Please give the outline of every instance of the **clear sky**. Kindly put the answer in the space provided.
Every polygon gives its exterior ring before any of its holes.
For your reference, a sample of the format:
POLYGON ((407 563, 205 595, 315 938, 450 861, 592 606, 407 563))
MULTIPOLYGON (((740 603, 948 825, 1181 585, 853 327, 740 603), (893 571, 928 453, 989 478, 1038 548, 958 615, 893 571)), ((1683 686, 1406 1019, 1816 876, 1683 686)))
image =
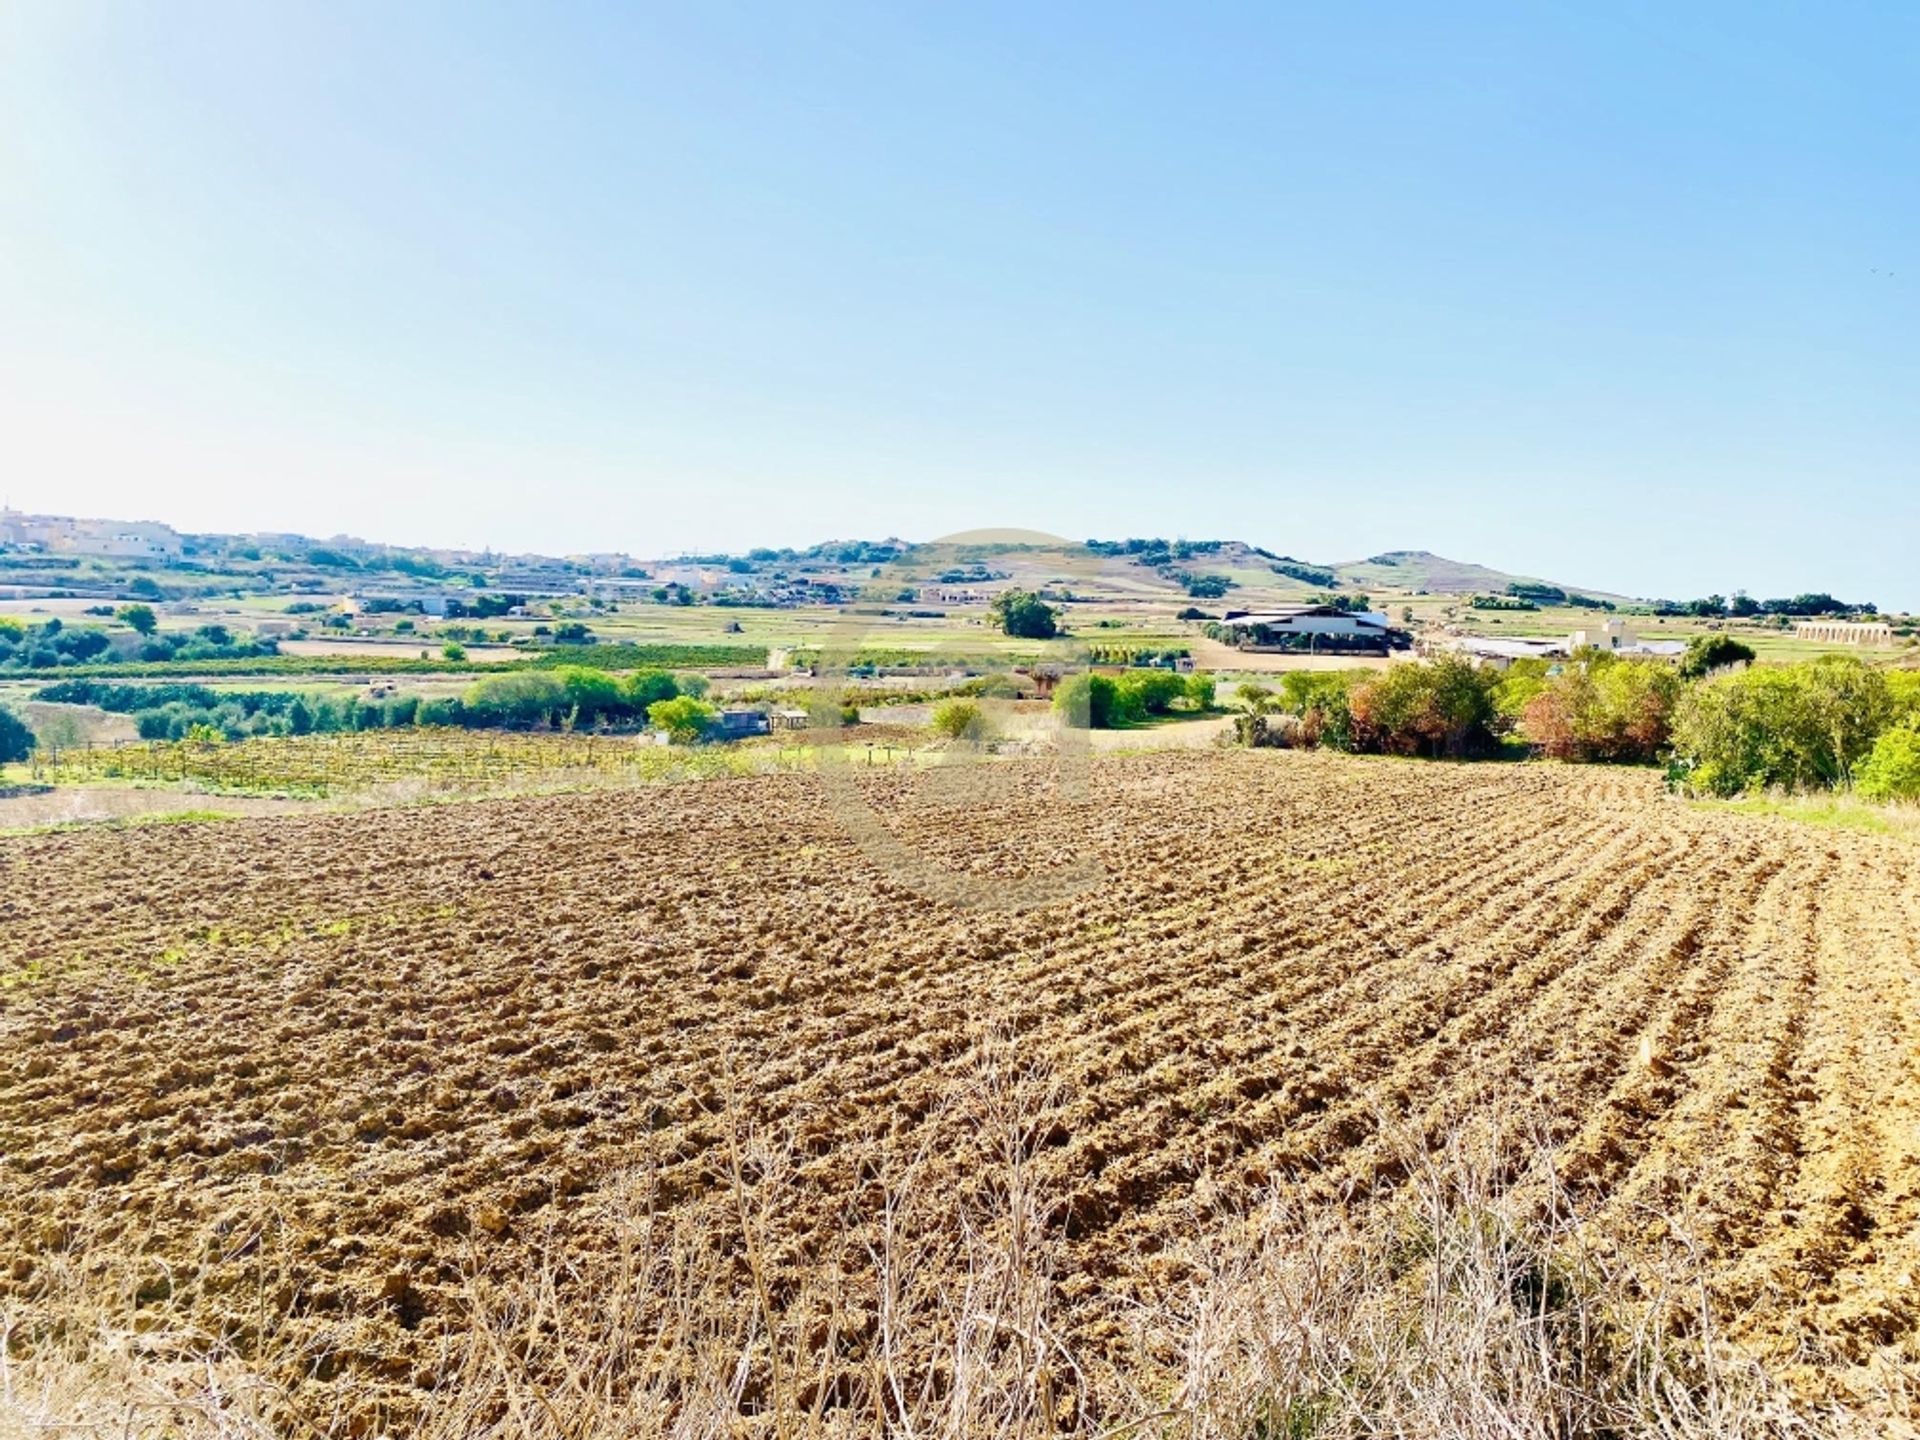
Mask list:
POLYGON ((11 0, 0 7, 0 497, 26 509, 507 549, 673 551, 1020 525, 1070 535, 1231 536, 1318 561, 1409 547, 1634 594, 1812 589, 1920 609, 1920 6, 1733 3, 1294 5, 577 3, 11 0))

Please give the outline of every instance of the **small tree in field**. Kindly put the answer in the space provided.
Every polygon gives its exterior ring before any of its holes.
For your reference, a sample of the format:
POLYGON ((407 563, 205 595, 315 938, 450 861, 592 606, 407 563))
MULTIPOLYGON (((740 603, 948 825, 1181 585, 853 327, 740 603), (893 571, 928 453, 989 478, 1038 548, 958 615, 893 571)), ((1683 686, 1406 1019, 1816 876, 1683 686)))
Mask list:
POLYGON ((116 613, 116 617, 143 637, 151 636, 157 628, 157 616, 150 606, 143 604, 129 604, 120 608, 116 613))
POLYGON ((36 746, 36 738, 28 726, 9 710, 0 707, 0 764, 23 761, 29 758, 36 746))
POLYGON ((1690 680, 1701 679, 1716 671, 1737 665, 1754 663, 1757 653, 1744 643, 1725 635, 1695 636, 1689 641, 1679 672, 1682 677, 1690 680))
POLYGON ((989 608, 989 613, 1005 634, 1012 637, 1034 639, 1052 639, 1058 632, 1057 611, 1032 592, 1014 589, 1003 592, 994 599, 989 608))

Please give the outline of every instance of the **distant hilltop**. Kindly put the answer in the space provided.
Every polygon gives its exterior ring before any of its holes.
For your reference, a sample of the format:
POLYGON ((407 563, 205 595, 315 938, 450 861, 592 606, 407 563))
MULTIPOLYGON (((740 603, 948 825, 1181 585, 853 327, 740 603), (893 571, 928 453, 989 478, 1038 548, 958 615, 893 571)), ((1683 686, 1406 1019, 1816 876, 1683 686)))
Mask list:
POLYGON ((0 508, 0 597, 187 598, 243 590, 293 594, 456 599, 481 588, 534 598, 584 593, 678 604, 852 604, 883 569, 917 586, 932 604, 983 601, 1000 588, 1027 588, 1064 600, 1095 571, 1121 600, 1206 604, 1233 594, 1241 604, 1435 596, 1487 611, 1561 606, 1589 610, 1645 608, 1656 614, 1832 614, 1872 611, 1872 605, 1839 601, 1822 594, 1764 603, 1716 595, 1683 602, 1635 599, 1622 593, 1517 574, 1416 549, 1386 550, 1352 562, 1318 562, 1239 540, 1142 537, 1061 541, 1022 532, 981 532, 958 541, 830 540, 803 548, 756 547, 741 553, 684 553, 648 560, 623 551, 557 555, 382 544, 343 534, 319 540, 296 533, 192 533, 158 522, 42 515, 0 508))

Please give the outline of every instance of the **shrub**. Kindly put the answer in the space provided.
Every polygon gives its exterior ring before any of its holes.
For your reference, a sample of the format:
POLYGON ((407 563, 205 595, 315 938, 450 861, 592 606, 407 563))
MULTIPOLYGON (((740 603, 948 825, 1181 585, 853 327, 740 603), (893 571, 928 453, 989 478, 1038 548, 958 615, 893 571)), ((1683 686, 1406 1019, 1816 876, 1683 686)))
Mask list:
POLYGON ((1130 670, 1115 681, 1118 707, 1131 718, 1168 713, 1176 701, 1185 700, 1187 693, 1186 680, 1170 670, 1130 670))
POLYGON ((629 703, 636 712, 644 713, 655 702, 676 698, 682 691, 672 674, 663 670, 651 669, 636 672, 627 680, 627 694, 629 703))
POLYGON ((1739 665, 1750 665, 1756 660, 1756 652, 1744 643, 1724 635, 1702 635, 1690 639, 1680 667, 1680 676, 1690 680, 1702 679, 1716 671, 1739 665))
POLYGON ((655 728, 667 732, 674 743, 690 744, 702 738, 717 714, 714 707, 692 696, 680 696, 652 703, 647 710, 648 721, 655 728))
POLYGON ((442 658, 448 661, 457 662, 465 661, 468 654, 462 645, 454 641, 448 641, 442 648, 442 658))
POLYGON ((1562 760, 1650 762, 1668 745, 1674 713, 1685 686, 1679 675, 1661 662, 1624 660, 1602 655, 1543 681, 1522 709, 1519 728, 1524 738, 1540 753, 1562 760))
POLYGON ((623 718, 633 713, 630 691, 617 680, 603 671, 576 666, 563 668, 552 672, 563 686, 566 706, 576 725, 592 725, 623 718))
POLYGON ((1195 673, 1185 677, 1185 699, 1190 708, 1202 712, 1214 710, 1216 702, 1216 683, 1212 676, 1195 673))
POLYGON ((36 738, 27 725, 10 710, 0 707, 0 764, 23 761, 29 758, 36 745, 36 738))
POLYGON ((1497 748, 1498 713, 1492 701, 1498 677, 1458 657, 1448 656, 1424 663, 1395 665, 1354 687, 1349 702, 1355 749, 1368 752, 1462 758, 1485 754, 1497 748))
POLYGON ((467 722, 463 704, 456 698, 440 698, 421 702, 416 717, 416 723, 421 726, 461 726, 467 722))
POLYGON ((1859 794, 1866 799, 1881 801, 1920 801, 1920 723, 1910 722, 1884 731, 1869 755, 1855 768, 1854 781, 1859 794))
POLYGON ((1352 691, 1371 675, 1366 671, 1294 671, 1283 674, 1275 701, 1278 708, 1299 723, 1287 732, 1295 738, 1290 742, 1308 747, 1321 745, 1343 751, 1353 749, 1352 691))
POLYGON ((1084 673, 1071 676, 1062 681, 1055 690, 1053 706, 1069 727, 1085 729, 1111 729, 1117 720, 1117 692, 1113 680, 1101 674, 1084 673))
POLYGON ((937 733, 952 739, 979 742, 988 738, 991 728, 986 715, 978 704, 969 700, 950 698, 935 704, 931 716, 931 728, 937 733))
POLYGON ((1787 789, 1826 788, 1845 782, 1896 717, 1896 693, 1885 677, 1853 656, 1830 656, 1802 665, 1751 668, 1718 676, 1688 689, 1674 718, 1673 738, 1675 778, 1691 790, 1722 797, 1774 786, 1787 789))
POLYGON ((521 730, 552 722, 570 706, 566 686, 556 673, 544 671, 522 671, 480 679, 470 686, 463 697, 464 708, 474 724, 521 730))

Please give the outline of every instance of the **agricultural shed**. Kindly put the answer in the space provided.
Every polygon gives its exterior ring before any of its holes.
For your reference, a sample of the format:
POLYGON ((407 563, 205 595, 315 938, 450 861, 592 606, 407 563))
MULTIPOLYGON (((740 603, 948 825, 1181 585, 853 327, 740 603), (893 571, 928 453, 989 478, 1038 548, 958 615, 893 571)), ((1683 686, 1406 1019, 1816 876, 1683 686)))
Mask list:
POLYGON ((731 740, 770 734, 771 729, 768 715, 760 710, 741 708, 723 709, 711 724, 710 732, 714 739, 731 740))
POLYGON ((1372 648, 1384 652, 1394 647, 1396 634, 1387 615, 1376 612, 1348 612, 1329 605, 1282 606, 1259 612, 1227 611, 1218 626, 1222 638, 1241 649, 1255 651, 1313 649, 1325 642, 1328 648, 1372 648))

